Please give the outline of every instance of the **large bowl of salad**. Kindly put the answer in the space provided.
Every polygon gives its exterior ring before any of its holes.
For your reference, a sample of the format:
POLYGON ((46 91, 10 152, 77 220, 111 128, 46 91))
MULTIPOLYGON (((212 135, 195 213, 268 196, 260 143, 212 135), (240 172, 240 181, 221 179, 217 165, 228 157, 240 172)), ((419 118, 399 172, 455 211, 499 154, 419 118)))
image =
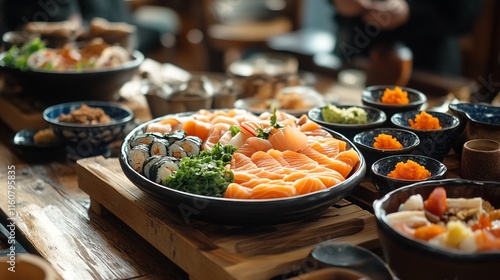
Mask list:
POLYGON ((136 186, 167 205, 187 223, 193 220, 199 220, 228 225, 269 225, 315 218, 347 195, 363 179, 366 169, 365 160, 353 143, 341 134, 323 128, 305 116, 300 118, 278 111, 256 115, 242 109, 226 109, 165 115, 142 124, 129 133, 122 144, 119 160, 124 173, 136 186))
POLYGON ((500 182, 474 181, 459 179, 446 179, 421 182, 396 189, 373 203, 380 239, 387 262, 398 279, 497 279, 500 254, 500 182))
POLYGON ((36 37, 20 46, 15 45, 0 54, 0 72, 5 80, 6 92, 33 96, 37 99, 54 103, 58 103, 70 101, 84 101, 88 100, 109 101, 118 98, 120 88, 136 74, 139 67, 144 60, 144 55, 137 51, 130 52, 119 46, 112 46, 97 38, 91 41, 72 44, 59 48, 48 48, 40 38, 36 37))

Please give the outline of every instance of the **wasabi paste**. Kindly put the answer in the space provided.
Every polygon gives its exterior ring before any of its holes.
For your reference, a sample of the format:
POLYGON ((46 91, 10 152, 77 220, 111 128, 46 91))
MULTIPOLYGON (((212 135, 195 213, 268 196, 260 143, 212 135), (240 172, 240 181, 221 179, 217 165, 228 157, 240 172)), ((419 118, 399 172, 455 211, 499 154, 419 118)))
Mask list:
POLYGON ((367 115, 366 111, 362 108, 357 107, 339 108, 334 105, 327 105, 322 108, 322 116, 324 121, 333 123, 346 124, 362 124, 367 123, 367 115))

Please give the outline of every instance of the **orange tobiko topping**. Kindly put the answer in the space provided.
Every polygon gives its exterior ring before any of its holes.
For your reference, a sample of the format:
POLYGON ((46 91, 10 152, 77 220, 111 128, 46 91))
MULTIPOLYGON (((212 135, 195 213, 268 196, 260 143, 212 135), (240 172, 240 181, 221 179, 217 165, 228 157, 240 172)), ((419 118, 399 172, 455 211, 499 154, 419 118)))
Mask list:
POLYGON ((386 88, 382 96, 381 101, 382 103, 387 104, 408 104, 409 100, 407 91, 402 90, 400 87, 396 87, 393 89, 386 88))
POLYGON ((391 171, 387 176, 391 178, 397 179, 408 180, 423 180, 429 178, 431 174, 425 167, 412 160, 407 160, 406 163, 400 162, 397 163, 394 170, 391 171))
POLYGON ((374 138, 375 142, 374 141, 373 147, 378 149, 391 150, 401 149, 404 147, 403 146, 396 138, 391 135, 390 135, 382 133, 380 134, 374 138))
POLYGON ((439 119, 424 111, 420 112, 422 113, 416 115, 414 120, 410 119, 408 120, 411 127, 412 128, 420 130, 427 130, 440 129, 442 128, 439 122, 439 119))

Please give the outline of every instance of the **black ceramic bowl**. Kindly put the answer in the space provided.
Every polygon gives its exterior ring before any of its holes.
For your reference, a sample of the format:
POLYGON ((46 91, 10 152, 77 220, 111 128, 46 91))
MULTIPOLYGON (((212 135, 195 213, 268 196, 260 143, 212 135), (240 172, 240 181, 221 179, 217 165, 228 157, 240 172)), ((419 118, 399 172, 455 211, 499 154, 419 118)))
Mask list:
POLYGON ((59 104, 51 106, 44 110, 43 117, 57 136, 63 140, 67 145, 66 149, 70 156, 75 159, 100 155, 108 153, 107 145, 116 140, 125 137, 127 127, 135 117, 133 111, 122 105, 113 102, 95 101, 87 101, 85 102, 71 102, 59 104), (112 120, 110 123, 89 125, 60 122, 58 119, 61 114, 68 114, 72 111, 80 108, 84 103, 92 108, 101 108, 112 120))
POLYGON ((403 155, 395 155, 382 158, 374 162, 371 167, 371 178, 373 183, 382 195, 384 194, 407 185, 417 182, 413 180, 404 180, 391 178, 387 176, 395 167, 398 162, 406 162, 407 160, 411 160, 423 166, 431 173, 431 177, 430 177, 424 181, 433 180, 445 178, 447 170, 446 166, 441 162, 429 157, 418 155, 405 154, 403 155))
POLYGON ((407 92, 410 103, 408 104, 397 105, 391 104, 385 104, 380 101, 382 96, 386 88, 392 89, 396 86, 386 85, 375 85, 367 87, 363 90, 361 99, 363 104, 369 106, 382 110, 386 114, 388 121, 395 113, 402 112, 412 110, 419 110, 423 107, 427 100, 426 95, 419 91, 411 88, 403 87, 399 87, 403 90, 407 92))
POLYGON ((367 106, 355 105, 334 105, 340 109, 344 109, 352 107, 360 108, 365 110, 367 114, 367 123, 363 124, 344 124, 328 122, 323 119, 322 112, 322 108, 325 106, 319 106, 315 107, 308 111, 308 117, 313 121, 317 123, 326 128, 328 128, 341 134, 352 140, 355 135, 360 132, 370 129, 376 128, 381 126, 385 123, 387 119, 385 113, 378 109, 367 106))
MULTIPOLYGON (((136 135, 143 132, 149 124, 174 116, 188 116, 194 113, 184 113, 175 115, 169 115, 152 120, 137 127, 126 136, 121 148, 119 160, 122 169, 128 179, 141 189, 167 205, 184 219, 187 223, 192 219, 202 220, 219 224, 236 225, 264 225, 284 223, 306 219, 322 213, 335 203, 349 194, 351 190, 361 182, 366 172, 366 166, 364 158, 360 155, 360 161, 347 179, 334 187, 320 191, 294 197, 277 199, 232 199, 199 195, 189 193, 169 188, 160 184, 155 183, 134 170, 128 163, 128 157, 130 142, 136 135)), ((325 129, 330 132, 333 137, 346 141, 348 149, 353 149, 361 155, 359 151, 347 138, 335 132, 325 129)))
POLYGON ((434 158, 440 161, 442 161, 446 155, 450 152, 458 134, 458 132, 460 121, 457 117, 446 113, 430 111, 425 111, 429 114, 439 119, 439 122, 442 128, 434 130, 422 130, 411 128, 408 120, 413 119, 414 121, 416 115, 421 113, 423 111, 408 111, 394 114, 391 119, 392 124, 396 127, 414 132, 420 138, 420 143, 413 153, 420 154, 434 158))
POLYGON ((354 144, 360 149, 367 164, 367 169, 371 170, 371 167, 374 162, 384 157, 392 155, 409 154, 419 145, 420 141, 416 134, 408 130, 392 128, 377 128, 361 132, 355 135, 353 139, 354 144), (382 133, 390 135, 397 139, 402 144, 403 148, 394 150, 382 149, 374 148, 375 137, 382 133))
POLYGON ((391 192, 373 203, 379 236, 386 259, 391 269, 398 278, 411 280, 418 279, 440 280, 445 279, 498 279, 498 265, 500 261, 500 251, 477 253, 467 253, 438 248, 402 235, 389 225, 387 215, 397 211, 400 204, 406 201, 411 195, 420 194, 425 200, 436 187, 444 187, 447 193, 447 197, 454 198, 467 198, 480 197, 490 202, 496 209, 500 209, 500 182, 482 182, 457 179, 448 179, 446 180, 435 180, 416 183, 391 192))
POLYGON ((115 68, 98 70, 78 71, 60 71, 29 70, 24 71, 8 66, 3 65, 1 61, 5 53, 0 54, 0 71, 3 75, 7 85, 11 87, 20 87, 22 92, 36 97, 37 99, 54 103, 89 100, 104 101, 109 101, 118 99, 119 89, 136 74, 139 67, 144 60, 144 55, 138 51, 134 51, 131 60, 115 68))
POLYGON ((497 141, 500 141, 500 107, 485 104, 463 103, 451 103, 449 106, 450 113, 456 116, 460 119, 460 125, 457 139, 453 147, 457 153, 461 153, 464 143, 470 140, 477 139, 489 139, 497 141))

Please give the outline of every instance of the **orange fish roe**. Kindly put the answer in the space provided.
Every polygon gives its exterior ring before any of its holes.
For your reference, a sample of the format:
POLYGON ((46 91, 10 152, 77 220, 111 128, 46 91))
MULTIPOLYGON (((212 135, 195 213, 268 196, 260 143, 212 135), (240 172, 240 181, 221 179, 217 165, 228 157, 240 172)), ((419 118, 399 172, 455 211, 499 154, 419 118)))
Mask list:
POLYGON ((415 121, 411 119, 408 120, 411 127, 412 128, 420 130, 427 130, 440 129, 442 128, 440 124, 439 123, 439 119, 429 114, 424 111, 420 112, 422 113, 416 115, 415 117, 415 121))
POLYGON ((405 91, 403 91, 400 87, 396 87, 393 89, 386 88, 381 98, 381 102, 385 104, 407 104, 410 102, 408 97, 408 93, 405 91))
POLYGON ((404 147, 403 146, 396 138, 391 135, 390 135, 382 133, 380 134, 374 138, 375 141, 373 145, 374 148, 382 149, 387 150, 392 150, 401 149, 404 147))
POLYGON ((391 178, 397 179, 408 180, 423 180, 429 178, 431 174, 425 167, 412 160, 407 160, 407 163, 399 162, 397 163, 394 170, 390 172, 387 176, 391 178))

